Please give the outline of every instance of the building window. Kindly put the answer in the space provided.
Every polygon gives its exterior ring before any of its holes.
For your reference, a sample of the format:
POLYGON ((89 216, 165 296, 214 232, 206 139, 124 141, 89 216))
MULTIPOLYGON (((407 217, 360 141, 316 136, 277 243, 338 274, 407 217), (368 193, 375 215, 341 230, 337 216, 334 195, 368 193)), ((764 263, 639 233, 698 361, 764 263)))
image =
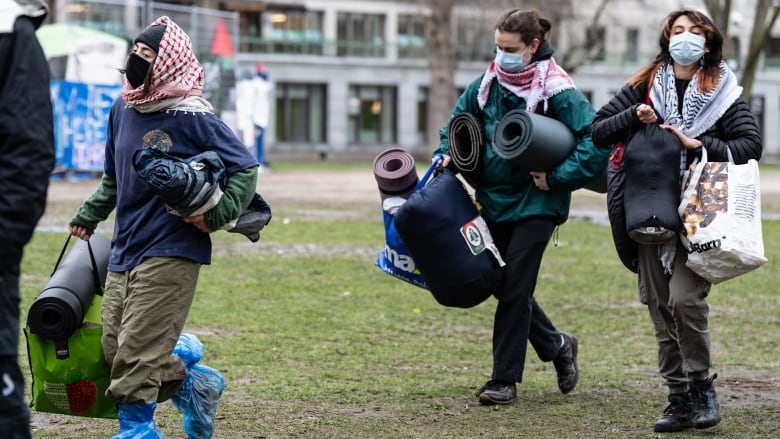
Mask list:
POLYGON ((291 53, 322 54, 323 42, 322 38, 323 14, 317 11, 270 11, 266 13, 271 24, 270 39, 273 44, 273 53, 291 53))
POLYGON ((398 31, 397 36, 398 56, 404 58, 423 58, 427 56, 426 47, 425 24, 426 18, 419 15, 399 15, 398 20, 398 31))
POLYGON ((628 63, 634 63, 638 61, 639 47, 639 30, 635 28, 628 28, 626 31, 626 46, 624 54, 624 61, 628 63))
POLYGON ((276 84, 276 131, 277 139, 282 142, 325 143, 327 139, 326 130, 326 106, 327 98, 326 93, 327 87, 323 84, 312 84, 290 83, 281 82, 276 84))
POLYGON ((428 143, 427 134, 427 123, 429 103, 428 105, 429 97, 429 87, 419 87, 417 95, 417 124, 416 129, 418 144, 421 145, 425 145, 428 143))
POLYGON ((349 103, 348 142, 352 144, 393 144, 397 142, 396 125, 397 94, 395 86, 364 86, 352 85, 349 92, 349 103))
POLYGON ((373 14, 339 13, 337 19, 337 56, 384 57, 385 40, 384 33, 385 24, 383 15, 373 14))
POLYGON ((595 55, 593 59, 595 61, 605 61, 606 57, 606 40, 605 36, 606 32, 605 28, 601 26, 597 27, 588 27, 586 31, 586 40, 588 49, 597 45, 600 45, 600 49, 595 55))
POLYGON ((764 48, 765 59, 765 63, 766 67, 780 67, 780 37, 770 37, 766 41, 764 48))
POLYGON ((271 9, 261 12, 242 12, 240 16, 241 48, 244 52, 280 53, 299 53, 321 55, 323 51, 323 13, 318 11, 278 10, 271 9))
POLYGON ((494 23, 489 21, 477 19, 470 16, 456 16, 457 23, 453 28, 455 31, 454 41, 456 41, 455 51, 459 61, 482 61, 489 62, 495 57, 494 27, 494 23))

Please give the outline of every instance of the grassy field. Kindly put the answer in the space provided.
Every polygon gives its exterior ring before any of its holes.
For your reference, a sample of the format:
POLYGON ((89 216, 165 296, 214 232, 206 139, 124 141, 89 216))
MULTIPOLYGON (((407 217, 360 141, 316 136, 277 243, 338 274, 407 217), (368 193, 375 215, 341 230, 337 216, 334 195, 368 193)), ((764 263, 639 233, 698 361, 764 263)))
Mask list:
MULTIPOLYGON (((572 220, 560 228, 556 245, 551 244, 545 256, 536 297, 559 328, 579 336, 581 376, 578 386, 569 396, 558 393, 552 363, 543 363, 530 351, 523 383, 518 386, 518 403, 504 407, 479 406, 474 393, 489 377, 491 366, 491 331, 495 299, 466 310, 441 307, 428 292, 387 276, 372 264, 384 242, 381 221, 372 208, 343 220, 337 215, 308 215, 293 206, 277 206, 272 221, 257 244, 224 232, 214 234, 214 262, 203 270, 186 330, 199 336, 207 348, 203 362, 222 371, 229 382, 220 404, 215 438, 656 438, 652 425, 665 406, 666 390, 657 374, 655 341, 647 310, 638 302, 635 276, 622 267, 614 251, 607 226, 572 220)), ((688 432, 673 437, 742 438, 780 437, 780 325, 777 280, 778 248, 767 244, 768 264, 755 272, 714 287, 710 297, 712 348, 723 421, 716 428, 688 432)), ((26 249, 22 270, 23 314, 47 281, 65 238, 63 233, 37 233, 26 249)), ((107 438, 116 432, 116 421, 34 413, 34 438, 107 438)), ((156 421, 168 438, 183 438, 179 415, 169 402, 159 407, 156 421)), ((764 222, 764 243, 771 244, 780 240, 780 221, 764 222)))

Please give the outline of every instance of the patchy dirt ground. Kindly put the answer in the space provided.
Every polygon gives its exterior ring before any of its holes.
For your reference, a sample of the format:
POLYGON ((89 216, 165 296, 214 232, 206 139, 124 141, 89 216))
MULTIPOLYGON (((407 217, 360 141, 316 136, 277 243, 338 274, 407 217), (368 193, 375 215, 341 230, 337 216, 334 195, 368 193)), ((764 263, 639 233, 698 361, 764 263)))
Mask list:
MULTIPOLYGON (((368 164, 365 171, 326 172, 304 171, 268 171, 260 175, 258 189, 276 211, 285 211, 314 218, 365 218, 374 216, 378 219, 379 197, 375 181, 368 164)), ((718 383, 720 398, 732 407, 772 403, 780 404, 780 381, 761 370, 729 371, 730 378, 721 379, 718 383)), ((40 230, 65 231, 68 220, 78 206, 94 189, 99 182, 95 179, 71 180, 52 180, 49 192, 49 201, 46 213, 39 223, 40 230)), ((607 222, 605 195, 583 190, 575 192, 572 202, 572 219, 586 219, 603 223, 607 222)), ((68 436, 44 436, 49 437, 87 437, 77 435, 84 432, 87 423, 80 419, 37 413, 33 413, 33 426, 37 431, 62 432, 68 436)), ((780 171, 762 172, 762 203, 764 218, 780 219, 780 171)), ((297 254, 315 254, 319 250, 308 246, 288 247, 274 250, 297 254)), ((110 222, 102 225, 99 230, 109 232, 112 226, 110 222)), ((375 249, 350 249, 354 252, 369 251, 375 253, 375 249)), ((275 246, 273 243, 260 242, 260 246, 275 246)))

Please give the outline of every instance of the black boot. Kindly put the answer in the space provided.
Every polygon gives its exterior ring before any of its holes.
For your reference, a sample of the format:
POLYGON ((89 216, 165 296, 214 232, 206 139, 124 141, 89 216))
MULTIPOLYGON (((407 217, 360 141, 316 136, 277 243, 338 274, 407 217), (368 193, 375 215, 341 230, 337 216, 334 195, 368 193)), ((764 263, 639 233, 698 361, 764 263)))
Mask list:
POLYGON ((694 413, 693 420, 693 426, 697 429, 702 429, 711 427, 717 425, 720 421, 719 406, 716 397, 716 393, 712 382, 717 378, 717 374, 714 375, 703 380, 694 380, 690 385, 689 393, 691 400, 694 413))
POLYGON ((673 393, 668 396, 669 405, 664 410, 663 414, 656 422, 654 428, 654 432, 677 432, 692 427, 693 412, 690 399, 689 394, 684 391, 679 393, 673 393))
POLYGON ((557 356, 553 361, 554 366, 556 370, 559 389, 563 394, 567 394, 574 389, 578 381, 579 368, 577 364, 578 346, 578 341, 576 337, 562 332, 561 336, 563 342, 557 356))

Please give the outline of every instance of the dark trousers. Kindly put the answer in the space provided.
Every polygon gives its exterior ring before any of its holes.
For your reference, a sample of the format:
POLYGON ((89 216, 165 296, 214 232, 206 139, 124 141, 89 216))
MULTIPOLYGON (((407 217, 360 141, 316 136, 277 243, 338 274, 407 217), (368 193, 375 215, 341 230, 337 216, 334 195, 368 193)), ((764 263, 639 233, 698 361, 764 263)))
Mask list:
POLYGON ((543 255, 556 225, 552 220, 545 218, 532 218, 516 222, 500 223, 489 222, 490 231, 505 263, 501 284, 494 296, 498 299, 493 330, 493 366, 492 379, 511 382, 521 382, 524 368, 527 347, 529 339, 541 361, 552 361, 558 354, 563 339, 560 334, 534 298, 534 291, 543 255))
POLYGON ((17 274, 0 273, 0 437, 11 439, 28 439, 32 436, 29 428, 30 418, 30 412, 24 401, 24 382, 18 359, 19 345, 20 317, 19 306, 20 302, 19 291, 19 278, 17 274))

